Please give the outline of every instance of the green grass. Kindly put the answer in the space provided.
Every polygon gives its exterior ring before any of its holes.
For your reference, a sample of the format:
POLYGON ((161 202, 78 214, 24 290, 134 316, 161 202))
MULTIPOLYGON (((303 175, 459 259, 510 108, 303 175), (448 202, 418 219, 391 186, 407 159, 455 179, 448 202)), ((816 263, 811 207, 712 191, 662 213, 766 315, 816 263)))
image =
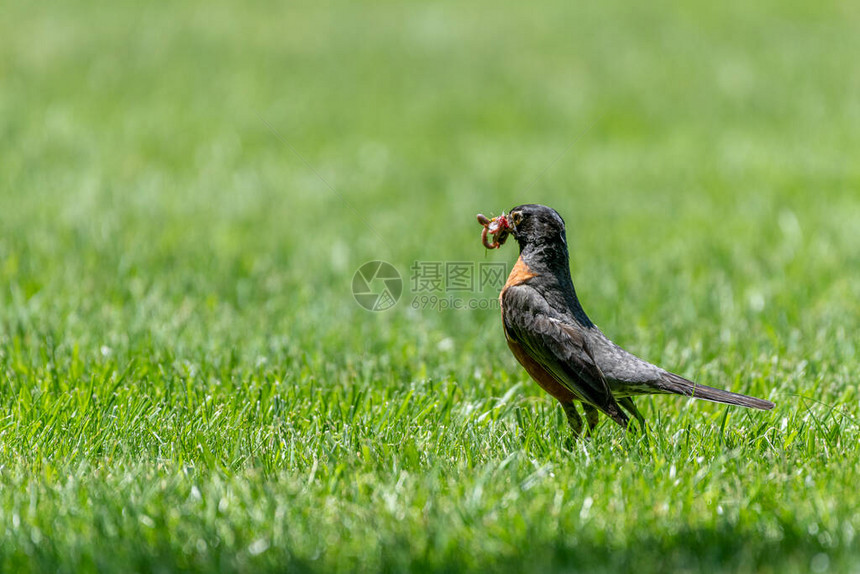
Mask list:
POLYGON ((11 2, 0 27, 0 571, 125 571, 666 571, 857 572, 860 565, 860 409, 857 325, 860 321, 860 84, 855 69, 860 46, 860 11, 849 2, 608 3, 519 5, 482 2, 163 3, 11 2), (648 445, 604 421, 591 442, 571 444, 562 414, 514 362, 504 342, 497 310, 413 310, 409 270, 414 261, 514 262, 515 245, 485 254, 474 213, 496 213, 522 202, 547 203, 567 219, 574 279, 587 311, 612 339, 638 354, 700 382, 772 399, 773 412, 751 412, 669 397, 639 400, 653 432, 648 445), (404 274, 406 291, 396 307, 381 314, 361 310, 349 291, 354 270, 373 258, 390 261, 404 274))

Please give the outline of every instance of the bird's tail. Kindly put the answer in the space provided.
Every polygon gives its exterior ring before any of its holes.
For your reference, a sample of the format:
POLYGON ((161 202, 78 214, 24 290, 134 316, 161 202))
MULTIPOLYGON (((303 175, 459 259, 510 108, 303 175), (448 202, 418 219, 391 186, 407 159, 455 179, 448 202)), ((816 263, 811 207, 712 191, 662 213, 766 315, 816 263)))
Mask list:
POLYGON ((706 386, 691 381, 672 373, 666 372, 662 377, 659 384, 662 389, 669 393, 682 395, 718 403, 740 406, 762 410, 770 410, 776 405, 769 401, 706 386))

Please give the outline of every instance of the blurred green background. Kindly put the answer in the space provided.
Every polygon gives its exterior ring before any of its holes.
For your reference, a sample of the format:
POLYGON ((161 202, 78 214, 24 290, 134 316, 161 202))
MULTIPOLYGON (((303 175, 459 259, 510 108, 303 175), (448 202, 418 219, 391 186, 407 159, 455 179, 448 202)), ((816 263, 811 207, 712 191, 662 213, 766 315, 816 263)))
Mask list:
POLYGON ((852 2, 542 2, 531 4, 487 2, 12 2, 5 3, 0 21, 0 510, 0 564, 4 570, 152 570, 506 569, 848 571, 857 566, 858 401, 857 326, 860 315, 860 5, 852 2), (508 355, 496 310, 444 311, 411 308, 410 266, 416 261, 514 262, 516 245, 485 253, 474 214, 495 214, 527 201, 549 204, 567 219, 574 280, 588 314, 619 344, 690 378, 774 400, 778 409, 766 415, 665 398, 640 401, 658 439, 646 447, 606 424, 589 444, 570 445, 560 413, 508 355), (371 314, 357 306, 349 289, 356 268, 376 258, 393 263, 404 276, 406 293, 392 310, 371 314))

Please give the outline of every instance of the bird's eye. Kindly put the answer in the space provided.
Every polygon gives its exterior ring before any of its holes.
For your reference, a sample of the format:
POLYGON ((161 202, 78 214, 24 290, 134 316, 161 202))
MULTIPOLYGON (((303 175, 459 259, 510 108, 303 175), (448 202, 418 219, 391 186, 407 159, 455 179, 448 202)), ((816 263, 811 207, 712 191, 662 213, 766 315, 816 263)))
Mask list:
POLYGON ((515 212, 511 214, 513 219, 513 223, 516 225, 520 224, 523 218, 523 216, 521 212, 515 212))

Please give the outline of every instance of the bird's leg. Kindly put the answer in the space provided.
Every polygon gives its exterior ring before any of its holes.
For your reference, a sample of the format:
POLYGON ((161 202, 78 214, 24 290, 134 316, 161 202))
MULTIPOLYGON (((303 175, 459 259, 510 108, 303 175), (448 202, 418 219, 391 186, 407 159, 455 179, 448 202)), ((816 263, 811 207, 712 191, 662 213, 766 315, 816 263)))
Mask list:
POLYGON ((593 406, 587 403, 582 404, 588 426, 588 434, 591 434, 594 430, 599 421, 599 410, 593 406))
POLYGON ((575 403, 572 401, 570 402, 562 402, 560 403, 567 417, 567 420, 575 438, 580 438, 582 434, 582 420, 575 407, 575 403))
POLYGON ((635 405, 631 397, 618 398, 619 405, 629 412, 637 421, 642 432, 646 434, 646 423, 644 417, 635 405))

